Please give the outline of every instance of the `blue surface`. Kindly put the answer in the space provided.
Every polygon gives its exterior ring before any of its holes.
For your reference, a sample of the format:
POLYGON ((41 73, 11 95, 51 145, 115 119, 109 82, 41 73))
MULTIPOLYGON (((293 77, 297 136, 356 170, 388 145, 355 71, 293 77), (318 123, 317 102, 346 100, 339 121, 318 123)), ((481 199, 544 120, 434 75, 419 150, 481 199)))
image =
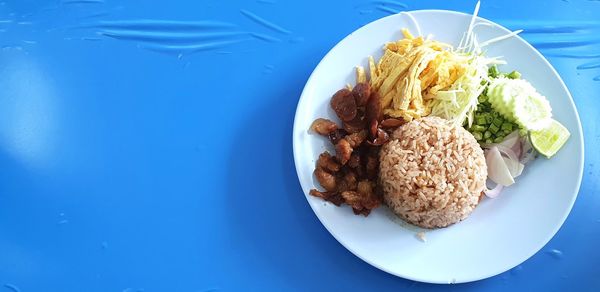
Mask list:
POLYGON ((359 260, 334 240, 317 219, 306 202, 296 177, 292 156, 291 133, 295 107, 306 79, 319 61, 341 38, 368 22, 398 11, 431 8, 471 12, 475 1, 275 1, 219 1, 15 0, 0 3, 0 291, 321 291, 402 291, 406 290, 499 291, 591 291, 600 289, 600 222, 598 188, 600 157, 596 150, 600 139, 598 124, 600 64, 599 1, 483 1, 480 15, 515 29, 525 28, 532 32, 524 34, 555 66, 573 94, 582 121, 586 145, 584 178, 576 205, 558 234, 535 256, 512 270, 484 281, 450 286, 417 283, 388 275, 359 260))

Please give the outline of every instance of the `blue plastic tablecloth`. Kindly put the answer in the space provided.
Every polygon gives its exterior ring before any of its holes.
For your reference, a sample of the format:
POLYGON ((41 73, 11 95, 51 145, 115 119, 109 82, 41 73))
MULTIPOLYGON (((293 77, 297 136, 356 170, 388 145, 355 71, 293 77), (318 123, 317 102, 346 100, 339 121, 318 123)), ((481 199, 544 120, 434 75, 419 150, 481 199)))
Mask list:
POLYGON ((373 268, 347 251, 322 226, 306 202, 296 176, 292 154, 291 131, 296 104, 308 76, 328 50, 349 33, 374 20, 398 11, 435 8, 471 12, 475 1, 221 1, 15 0, 0 3, 0 291, 400 291, 408 290, 501 291, 600 291, 600 201, 598 197, 600 78, 600 2, 579 0, 519 1, 483 1, 479 15, 514 29, 526 28, 524 36, 550 60, 569 87, 579 111, 585 135, 586 158, 583 182, 574 208, 560 231, 540 252, 516 268, 490 279, 461 285, 431 285, 404 280, 373 268))

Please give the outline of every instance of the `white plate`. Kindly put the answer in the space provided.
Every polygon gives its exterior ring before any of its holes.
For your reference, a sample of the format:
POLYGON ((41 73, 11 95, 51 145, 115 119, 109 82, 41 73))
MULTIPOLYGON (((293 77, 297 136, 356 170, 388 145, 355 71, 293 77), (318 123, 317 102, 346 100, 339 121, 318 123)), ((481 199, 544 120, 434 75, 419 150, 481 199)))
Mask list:
MULTIPOLYGON (((506 71, 516 69, 543 94, 547 96, 553 108, 554 117, 567 127, 572 137, 551 161, 540 157, 526 167, 524 174, 517 179, 517 183, 504 191, 498 199, 485 199, 467 219, 450 227, 426 232, 426 243, 416 239, 416 228, 399 223, 386 208, 377 208, 368 218, 354 215, 349 207, 337 207, 307 194, 318 185, 312 174, 317 156, 326 149, 332 150, 324 138, 307 132, 314 118, 322 117, 337 120, 329 107, 330 96, 347 83, 355 83, 354 67, 358 64, 366 65, 367 55, 381 56, 383 43, 401 38, 400 28, 407 27, 415 34, 414 24, 405 14, 396 14, 373 22, 352 33, 335 46, 321 61, 308 80, 297 107, 293 132, 293 148, 297 173, 308 202, 322 223, 337 240, 351 252, 368 263, 386 272, 412 280, 434 283, 456 283, 473 281, 493 276, 508 270, 529 258, 544 246, 558 230, 569 213, 578 193, 583 169, 583 140, 580 122, 570 93, 557 73, 541 54, 520 37, 511 38, 492 45, 488 48, 487 56, 503 56, 508 63, 502 69, 506 71)), ((468 14, 438 10, 421 10, 410 12, 420 26, 423 35, 431 34, 438 40, 457 45, 471 18, 468 14)), ((478 22, 488 23, 492 26, 479 26, 475 31, 480 41, 507 34, 509 30, 479 17, 478 22)))

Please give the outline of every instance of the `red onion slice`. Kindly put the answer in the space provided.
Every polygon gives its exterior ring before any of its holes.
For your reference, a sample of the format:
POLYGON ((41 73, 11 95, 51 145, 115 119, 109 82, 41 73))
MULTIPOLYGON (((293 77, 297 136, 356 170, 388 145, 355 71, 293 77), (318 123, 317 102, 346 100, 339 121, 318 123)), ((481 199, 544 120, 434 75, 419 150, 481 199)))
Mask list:
POLYGON ((490 190, 488 189, 484 190, 485 195, 490 198, 496 198, 501 192, 503 188, 504 187, 500 184, 497 184, 494 188, 490 190))
POLYGON ((496 146, 486 151, 486 161, 488 173, 488 178, 489 178, 496 183, 506 186, 511 186, 514 182, 513 177, 500 152, 496 146))
POLYGON ((524 139, 522 143, 523 150, 521 155, 520 158, 520 163, 525 164, 535 159, 536 157, 536 152, 535 150, 528 139, 524 139))
POLYGON ((513 148, 520 140, 519 132, 520 131, 516 130, 507 135, 502 142, 498 143, 510 148, 513 148))
POLYGON ((513 161, 517 163, 508 163, 506 164, 513 178, 518 171, 518 165, 519 159, 516 153, 511 149, 499 144, 495 146, 502 155, 512 161, 513 161))

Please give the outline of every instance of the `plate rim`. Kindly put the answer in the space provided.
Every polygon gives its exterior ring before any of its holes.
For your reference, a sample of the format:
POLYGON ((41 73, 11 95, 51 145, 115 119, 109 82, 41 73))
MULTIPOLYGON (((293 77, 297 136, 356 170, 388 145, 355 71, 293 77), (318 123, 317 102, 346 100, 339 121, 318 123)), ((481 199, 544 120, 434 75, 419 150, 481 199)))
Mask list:
MULTIPOLYGON (((331 231, 329 226, 323 222, 323 219, 315 209, 309 200, 309 195, 300 182, 299 163, 299 150, 297 146, 296 136, 299 116, 298 111, 299 107, 303 100, 307 98, 307 87, 315 77, 315 73, 321 67, 323 63, 337 47, 355 33, 366 28, 366 27, 389 18, 399 17, 403 14, 424 13, 444 13, 471 17, 471 14, 453 10, 437 9, 420 9, 416 10, 405 11, 379 18, 365 24, 348 34, 328 50, 311 73, 304 86, 296 107, 293 123, 292 136, 292 143, 294 162, 296 174, 308 204, 320 222, 335 240, 355 256, 370 265, 380 270, 392 275, 409 280, 426 283, 439 284, 446 284, 465 283, 477 281, 493 277, 505 272, 526 261, 539 252, 558 232, 571 212, 575 202, 579 194, 583 176, 585 157, 584 133, 582 127, 578 111, 570 91, 562 78, 551 63, 547 60, 545 56, 519 35, 513 36, 535 52, 551 70, 551 72, 558 78, 561 86, 567 94, 570 104, 574 111, 576 120, 577 130, 580 133, 578 141, 580 146, 576 188, 565 213, 561 215, 560 223, 553 227, 552 231, 532 253, 520 262, 511 267, 504 268, 474 277, 472 277, 453 282, 443 281, 437 281, 423 277, 417 277, 407 274, 396 273, 361 256, 337 237, 335 233, 331 231)), ((478 20, 488 21, 507 33, 512 31, 502 25, 496 22, 480 16, 476 16, 478 20)))

